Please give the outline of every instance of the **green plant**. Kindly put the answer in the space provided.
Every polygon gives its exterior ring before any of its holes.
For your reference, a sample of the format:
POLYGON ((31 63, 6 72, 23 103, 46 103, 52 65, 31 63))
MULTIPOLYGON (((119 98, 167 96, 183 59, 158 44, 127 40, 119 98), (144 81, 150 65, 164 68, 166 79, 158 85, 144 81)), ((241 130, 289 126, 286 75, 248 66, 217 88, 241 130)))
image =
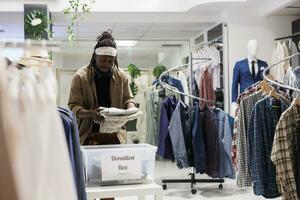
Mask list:
POLYGON ((153 70, 153 76, 156 77, 157 80, 161 74, 168 69, 163 65, 157 65, 153 70))
POLYGON ((72 40, 73 42, 75 36, 74 31, 74 25, 76 21, 80 18, 80 19, 84 19, 85 15, 85 14, 90 13, 93 5, 95 4, 96 0, 69 0, 69 6, 63 10, 63 13, 68 16, 71 20, 70 25, 69 23, 67 31, 68 35, 68 41, 72 43, 72 40))
POLYGON ((48 24, 52 25, 51 24, 51 21, 47 19, 47 16, 42 12, 38 10, 32 10, 32 11, 28 13, 25 17, 24 21, 25 29, 26 34, 32 39, 36 40, 40 40, 44 39, 45 35, 49 36, 48 37, 48 39, 52 39, 52 37, 53 31, 48 28, 48 24))
POLYGON ((138 91, 138 87, 135 82, 135 79, 139 77, 140 75, 141 77, 141 71, 138 67, 133 64, 129 64, 127 67, 129 73, 131 77, 131 81, 130 86, 132 93, 134 97, 137 95, 138 91))

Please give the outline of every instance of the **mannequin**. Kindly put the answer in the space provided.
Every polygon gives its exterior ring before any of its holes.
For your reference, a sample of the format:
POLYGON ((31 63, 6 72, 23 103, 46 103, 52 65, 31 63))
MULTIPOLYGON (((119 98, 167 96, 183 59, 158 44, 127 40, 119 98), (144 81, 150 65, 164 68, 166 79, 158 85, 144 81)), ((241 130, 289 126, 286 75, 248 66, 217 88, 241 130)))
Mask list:
POLYGON ((259 48, 258 41, 254 39, 252 39, 248 41, 247 47, 248 53, 247 58, 236 62, 233 73, 232 92, 232 102, 236 102, 239 95, 245 91, 245 89, 254 84, 257 82, 262 80, 262 76, 261 75, 267 66, 267 62, 257 59, 257 53, 259 48), (254 68, 254 72, 253 74, 253 70, 254 68), (237 89, 240 88, 239 90, 237 89))

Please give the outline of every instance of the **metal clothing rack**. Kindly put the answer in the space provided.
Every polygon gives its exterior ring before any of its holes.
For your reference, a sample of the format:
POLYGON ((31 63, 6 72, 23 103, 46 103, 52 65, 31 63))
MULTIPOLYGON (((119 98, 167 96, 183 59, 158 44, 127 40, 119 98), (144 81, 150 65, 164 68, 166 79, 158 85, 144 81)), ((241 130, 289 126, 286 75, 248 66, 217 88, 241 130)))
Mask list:
POLYGON ((276 40, 274 41, 286 40, 287 39, 291 39, 297 37, 299 37, 300 35, 300 33, 298 33, 288 36, 274 39, 276 40))
MULTIPOLYGON (((180 92, 171 88, 168 84, 163 82, 162 79, 163 76, 171 71, 181 69, 185 67, 189 67, 189 71, 190 77, 189 82, 190 91, 192 91, 193 76, 193 66, 192 61, 195 60, 199 60, 203 61, 202 63, 211 61, 211 58, 193 58, 192 53, 190 53, 189 58, 189 64, 181 65, 170 69, 162 73, 159 78, 159 83, 164 87, 172 91, 182 95, 187 96, 193 99, 198 99, 196 100, 207 102, 211 102, 211 101, 189 94, 180 92)), ((195 188, 196 183, 219 183, 219 189, 222 190, 223 188, 224 179, 196 179, 195 176, 196 175, 195 168, 192 168, 192 173, 189 173, 189 174, 191 178, 189 179, 163 179, 162 182, 162 186, 165 191, 167 188, 167 183, 190 183, 191 185, 191 193, 196 195, 197 191, 195 188)), ((190 101, 191 103, 190 104, 192 105, 192 101, 190 101)))
POLYGON ((299 53, 294 54, 276 62, 270 65, 264 70, 262 74, 264 79, 270 83, 274 85, 276 85, 286 89, 292 90, 300 93, 300 89, 298 88, 291 87, 287 85, 282 84, 278 82, 274 81, 267 77, 267 72, 272 68, 280 64, 281 63, 291 59, 292 58, 300 55, 300 52, 297 52, 299 53))

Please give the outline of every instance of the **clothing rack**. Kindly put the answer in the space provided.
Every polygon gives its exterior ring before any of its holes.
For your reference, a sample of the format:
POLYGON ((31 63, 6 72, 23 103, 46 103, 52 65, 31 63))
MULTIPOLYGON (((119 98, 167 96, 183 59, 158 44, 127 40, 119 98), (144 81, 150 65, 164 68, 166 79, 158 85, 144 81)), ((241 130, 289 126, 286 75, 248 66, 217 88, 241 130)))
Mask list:
MULTIPOLYGON (((165 74, 175 70, 181 69, 185 67, 189 67, 189 71, 190 77, 189 82, 190 80, 189 88, 190 86, 190 91, 192 91, 193 76, 193 66, 192 61, 195 60, 199 60, 204 61, 200 63, 211 61, 211 58, 193 58, 192 53, 190 53, 189 58, 189 64, 181 65, 170 69, 162 73, 159 78, 159 83, 164 87, 176 93, 186 96, 190 97, 192 99, 196 99, 200 101, 208 102, 212 102, 211 101, 189 94, 180 92, 171 88, 168 84, 163 82, 162 78, 165 74)), ((167 188, 167 183, 190 183, 191 185, 191 193, 196 195, 197 191, 195 188, 196 183, 219 183, 219 189, 222 190, 223 188, 224 179, 196 179, 195 176, 196 175, 195 168, 192 168, 192 173, 189 173, 190 179, 163 179, 162 182, 162 186, 165 191, 167 188)), ((193 101, 190 101, 191 106, 193 101)))
POLYGON ((278 41, 287 39, 291 39, 297 37, 299 37, 300 35, 300 33, 298 33, 288 36, 274 39, 276 40, 274 41, 278 41))
POLYGON ((283 88, 295 91, 300 93, 300 89, 298 88, 291 87, 287 85, 282 84, 274 81, 267 77, 266 73, 272 68, 280 64, 281 63, 291 59, 292 58, 300 55, 300 52, 299 52, 295 54, 294 54, 283 59, 270 65, 264 70, 262 74, 264 79, 270 83, 274 85, 276 85, 283 88))
POLYGON ((0 49, 3 48, 27 48, 31 49, 38 48, 36 49, 43 48, 54 51, 59 51, 60 49, 60 43, 58 42, 48 41, 46 40, 36 41, 28 39, 26 40, 0 40, 0 49))

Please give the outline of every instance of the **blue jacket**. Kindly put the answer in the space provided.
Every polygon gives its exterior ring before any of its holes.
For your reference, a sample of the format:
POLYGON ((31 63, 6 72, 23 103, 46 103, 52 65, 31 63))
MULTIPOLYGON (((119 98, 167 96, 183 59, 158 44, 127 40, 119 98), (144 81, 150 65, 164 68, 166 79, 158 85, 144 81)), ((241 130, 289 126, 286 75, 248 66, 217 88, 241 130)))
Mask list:
POLYGON ((257 75, 255 79, 253 79, 249 69, 248 59, 243 59, 245 60, 238 61, 235 65, 233 73, 232 90, 232 102, 236 102, 238 95, 244 92, 246 88, 263 79, 262 77, 262 73, 267 66, 268 66, 266 62, 261 60, 257 60, 258 70, 258 71, 257 75), (240 85, 240 90, 238 93, 238 85, 240 85))

